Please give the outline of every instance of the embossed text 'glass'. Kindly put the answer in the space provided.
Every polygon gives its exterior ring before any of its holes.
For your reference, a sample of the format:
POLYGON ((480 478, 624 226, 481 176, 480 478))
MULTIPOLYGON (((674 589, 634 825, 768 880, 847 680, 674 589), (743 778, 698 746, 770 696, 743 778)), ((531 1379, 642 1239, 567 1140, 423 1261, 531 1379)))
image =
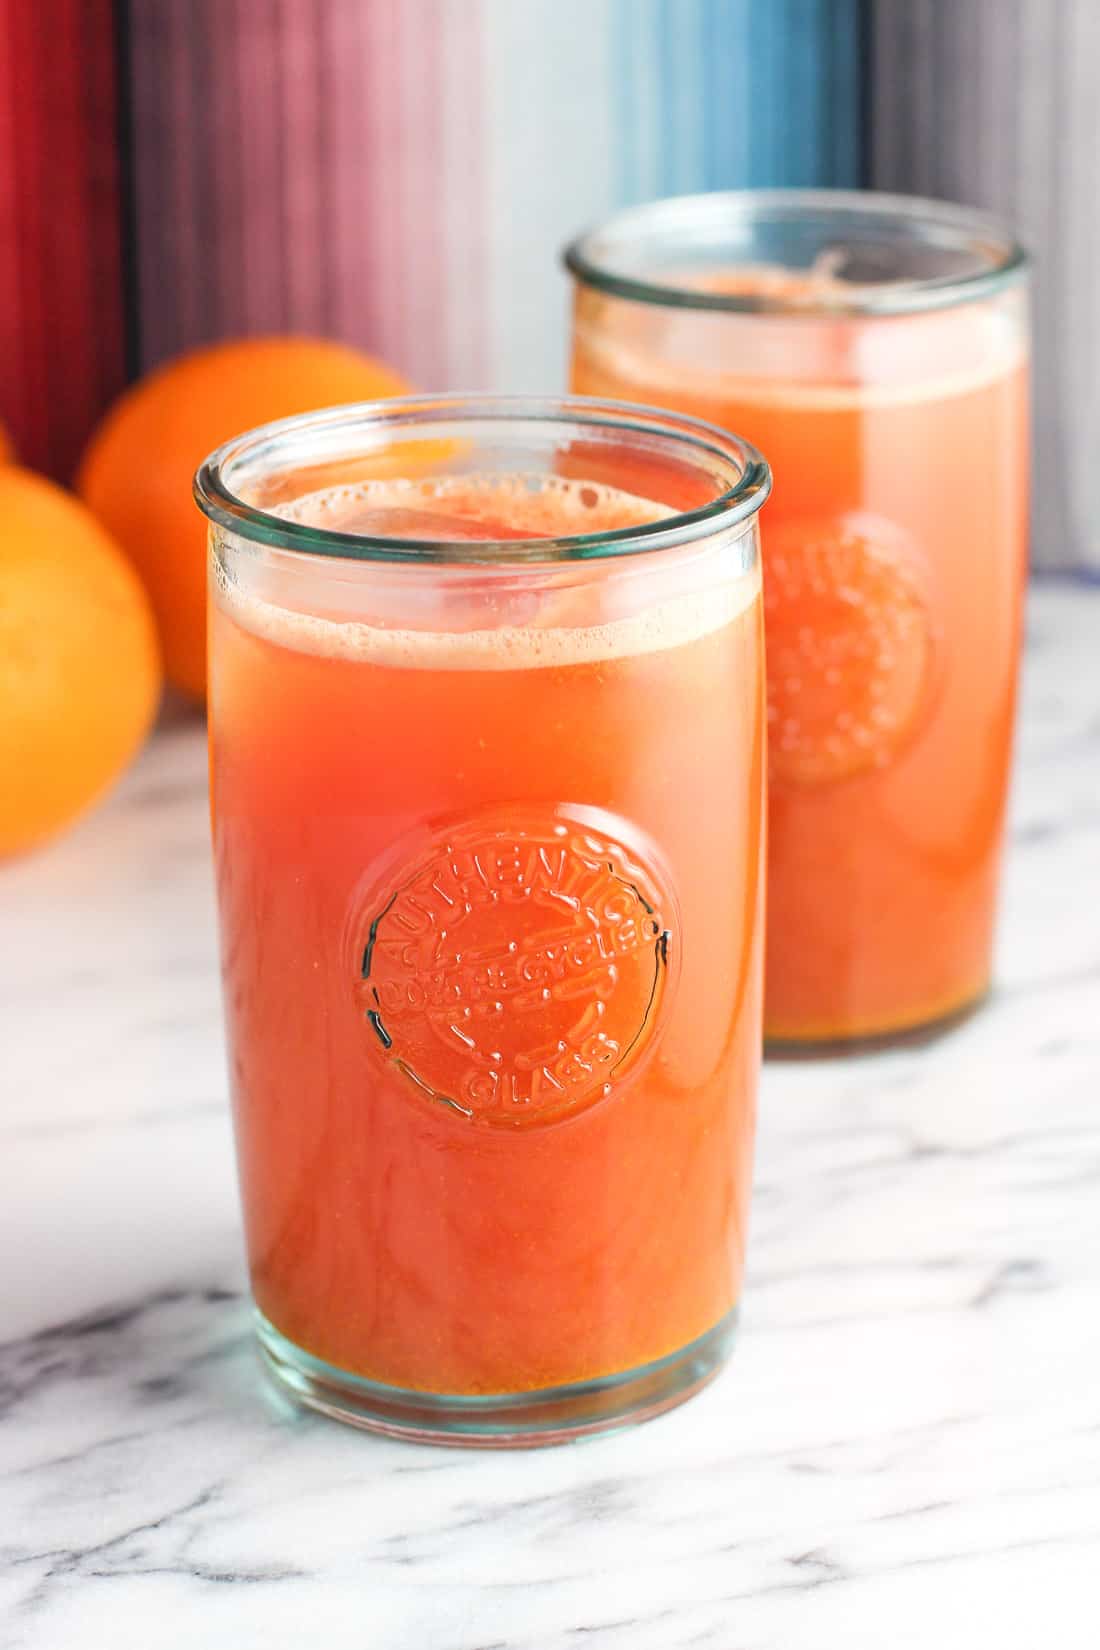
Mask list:
POLYGON ((302 1401, 348 1420, 405 1435, 502 1443, 560 1439, 655 1413, 689 1394, 718 1368, 732 1341, 741 1284, 760 1027, 764 717, 757 511, 768 490, 767 467, 743 442, 691 419, 599 402, 424 398, 311 414, 240 437, 202 467, 196 493, 210 521, 210 711, 214 838, 238 1158, 260 1343, 272 1374, 302 1401))
POLYGON ((1026 259, 1008 235, 985 217, 955 205, 875 194, 778 190, 679 198, 627 210, 575 243, 565 256, 576 278, 573 385, 579 391, 671 406, 743 432, 766 451, 777 478, 763 533, 770 783, 765 1029, 770 1043, 802 1046, 890 1038, 953 1020, 979 1002, 989 986, 998 871, 1008 773, 1027 524, 1028 469, 1026 259))

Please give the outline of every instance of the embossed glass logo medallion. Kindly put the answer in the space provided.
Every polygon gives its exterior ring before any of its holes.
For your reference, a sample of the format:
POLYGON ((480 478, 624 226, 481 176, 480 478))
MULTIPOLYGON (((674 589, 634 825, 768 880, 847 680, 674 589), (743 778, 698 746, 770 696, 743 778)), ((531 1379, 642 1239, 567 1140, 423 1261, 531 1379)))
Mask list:
POLYGON ((482 1125, 513 1128, 545 1124, 586 1109, 606 1095, 652 1039, 666 991, 673 938, 671 893, 648 853, 643 859, 602 826, 616 823, 596 810, 555 810, 544 819, 510 810, 466 821, 438 835, 429 847, 369 894, 356 919, 357 996, 373 1044, 423 1095, 482 1125))
POLYGON ((774 787, 808 787, 837 782, 892 765, 920 736, 933 709, 940 672, 941 639, 931 572, 916 543, 886 519, 863 512, 830 519, 788 521, 769 529, 765 545, 764 607, 766 632, 770 778, 774 787))

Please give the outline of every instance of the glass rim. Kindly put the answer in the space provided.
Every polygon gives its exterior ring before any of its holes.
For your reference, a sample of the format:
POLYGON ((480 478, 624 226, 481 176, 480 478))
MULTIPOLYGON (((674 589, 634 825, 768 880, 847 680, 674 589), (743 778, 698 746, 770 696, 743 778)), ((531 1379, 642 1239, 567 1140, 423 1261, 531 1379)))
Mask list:
MULTIPOLYGON (((771 492, 771 471, 761 454, 747 441, 703 420, 646 405, 580 396, 505 396, 479 392, 395 397, 318 409, 258 426, 221 444, 199 467, 192 482, 195 501, 209 521, 245 539, 293 552, 357 561, 439 565, 499 566, 591 560, 670 549, 736 526, 754 516, 771 492), (380 431, 397 441, 405 431, 432 423, 534 422, 657 437, 739 472, 735 481, 706 504, 639 525, 602 532, 516 540, 456 541, 353 534, 297 523, 245 502, 228 485, 233 466, 295 436, 311 436, 317 441, 351 431, 380 431)), ((363 456, 371 450, 369 444, 343 457, 363 456)))
POLYGON ((573 238, 562 250, 562 262, 576 280, 599 291, 630 300, 673 308, 814 318, 823 315, 895 316, 948 307, 989 296, 1023 278, 1030 271, 1031 256, 1001 219, 976 208, 934 198, 867 190, 779 188, 718 191, 666 197, 621 209, 573 238), (594 244, 607 234, 635 229, 682 230, 703 220, 751 222, 754 217, 771 217, 773 221, 828 214, 894 219, 925 231, 931 243, 955 247, 980 245, 992 259, 990 266, 965 273, 877 283, 852 283, 852 294, 820 304, 795 301, 776 294, 742 294, 706 292, 608 268, 595 253, 594 244))

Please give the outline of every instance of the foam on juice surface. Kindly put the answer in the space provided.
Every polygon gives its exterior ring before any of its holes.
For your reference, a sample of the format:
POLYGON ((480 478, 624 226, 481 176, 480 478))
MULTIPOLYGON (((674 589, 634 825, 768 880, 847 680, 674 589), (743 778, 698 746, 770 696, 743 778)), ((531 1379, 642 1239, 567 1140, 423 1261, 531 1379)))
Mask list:
POLYGON ((359 535, 457 542, 488 542, 560 537, 609 532, 643 525, 668 517, 672 512, 663 504, 609 486, 556 475, 505 474, 482 476, 460 475, 427 479, 394 479, 356 482, 328 488, 273 508, 272 513, 304 525, 359 535))
POLYGON ((690 399, 727 401, 736 405, 789 406, 826 411, 942 400, 975 392, 1020 370, 1027 362, 1016 321, 992 304, 971 304, 871 318, 845 315, 840 304, 860 287, 838 279, 827 266, 801 271, 769 266, 748 266, 714 270, 663 273, 664 283, 687 291, 778 298, 787 308, 765 313, 682 309, 663 316, 659 343, 654 343, 650 318, 642 305, 636 315, 621 307, 607 331, 579 316, 575 333, 588 366, 608 382, 586 390, 653 402, 665 393, 673 406, 690 399))
MULTIPOLYGON (((462 604, 427 568, 388 566, 385 572, 413 598, 415 586, 436 602, 437 624, 400 622, 367 609, 368 617, 338 617, 329 610, 324 588, 333 563, 317 558, 316 607, 305 597, 307 573, 288 582, 277 574, 245 591, 215 557, 215 600, 242 627, 276 644, 301 651, 398 668, 509 670, 591 663, 678 647, 724 627, 760 596, 758 566, 736 578, 703 573, 700 566, 714 551, 689 549, 654 556, 640 579, 633 611, 605 617, 600 607, 606 577, 592 560, 571 568, 550 564, 512 570, 504 623, 483 628, 484 601, 469 602, 470 586, 492 596, 502 568, 468 566, 466 598, 472 623, 462 628, 462 604), (529 608, 530 622, 508 622, 507 606, 529 608)), ((481 543, 611 532, 664 519, 674 513, 666 505, 599 483, 553 475, 506 475, 356 482, 332 487, 273 508, 270 513, 302 525, 364 536, 481 543)), ((357 563, 352 587, 370 603, 373 569, 357 563)), ((636 576, 625 557, 611 573, 612 586, 636 576)), ((308 558, 295 557, 296 574, 308 558)))

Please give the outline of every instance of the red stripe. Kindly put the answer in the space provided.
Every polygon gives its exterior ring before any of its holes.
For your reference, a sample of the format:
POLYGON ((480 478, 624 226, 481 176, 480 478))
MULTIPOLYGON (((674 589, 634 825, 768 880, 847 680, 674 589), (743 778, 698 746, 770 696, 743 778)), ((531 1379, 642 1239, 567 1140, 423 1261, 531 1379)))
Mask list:
POLYGON ((122 382, 124 372, 119 187, 112 0, 7 0, 6 29, 0 28, 0 105, 6 112, 0 203, 0 361, 0 414, 11 426, 22 459, 67 478, 100 410, 122 382))
POLYGON ((22 306, 20 181, 17 168, 23 149, 17 122, 17 57, 14 9, 0 7, 0 414, 22 446, 28 438, 26 380, 23 362, 25 335, 22 306))
POLYGON ((48 321, 44 301, 46 250, 44 245, 42 200, 49 180, 41 175, 48 135, 41 72, 28 0, 18 0, 11 12, 14 80, 12 90, 18 104, 14 165, 16 194, 16 236, 13 250, 20 293, 22 425, 17 425, 14 434, 21 459, 36 466, 48 467, 53 457, 50 440, 48 388, 46 366, 48 321))

